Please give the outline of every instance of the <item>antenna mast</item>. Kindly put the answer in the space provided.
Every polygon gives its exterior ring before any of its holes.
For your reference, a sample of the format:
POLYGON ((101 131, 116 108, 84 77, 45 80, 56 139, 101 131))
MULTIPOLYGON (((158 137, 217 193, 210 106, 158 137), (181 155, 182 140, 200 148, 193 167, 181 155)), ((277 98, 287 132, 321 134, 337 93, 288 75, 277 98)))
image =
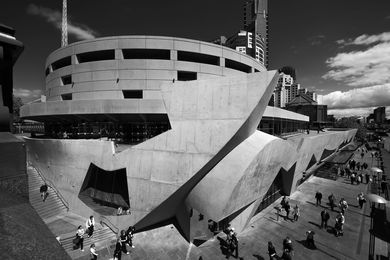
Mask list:
POLYGON ((61 47, 64 47, 68 45, 68 40, 67 23, 67 0, 63 0, 63 4, 62 21, 62 40, 61 47))

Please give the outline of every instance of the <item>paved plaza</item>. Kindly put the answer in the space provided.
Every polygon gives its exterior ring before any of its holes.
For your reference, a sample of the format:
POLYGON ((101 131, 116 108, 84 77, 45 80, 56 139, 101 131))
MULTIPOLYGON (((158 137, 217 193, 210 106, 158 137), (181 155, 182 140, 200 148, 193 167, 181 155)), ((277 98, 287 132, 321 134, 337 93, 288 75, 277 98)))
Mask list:
MULTIPOLYGON (((351 185, 349 180, 342 177, 332 180, 312 176, 304 183, 290 197, 291 206, 299 205, 302 214, 297 222, 284 219, 285 212, 283 210, 278 222, 274 207, 280 204, 280 199, 253 218, 250 227, 239 235, 239 259, 268 259, 267 248, 268 241, 272 241, 276 248, 278 255, 282 255, 282 241, 287 235, 293 240, 294 254, 293 259, 368 259, 370 219, 370 206, 367 202, 362 209, 359 208, 356 198, 359 192, 367 193, 368 184, 351 185), (347 200, 349 207, 345 215, 344 235, 336 238, 333 233, 333 229, 337 212, 331 212, 326 199, 331 193, 335 194, 337 203, 342 197, 347 200), (328 208, 331 216, 328 229, 320 229, 320 213, 324 208, 328 208), (305 242, 307 230, 315 231, 315 239, 316 249, 307 248, 305 242), (317 207, 314 198, 316 191, 320 191, 323 195, 322 205, 317 207)), ((134 242, 135 246, 130 255, 122 255, 122 259, 226 259, 224 244, 225 235, 222 233, 198 247, 188 244, 180 235, 173 226, 169 225, 158 229, 140 233, 135 235, 134 242)), ((113 247, 100 249, 100 259, 111 259, 113 251, 113 247)), ((362 158, 357 150, 354 156, 356 161, 372 162, 370 152, 362 158)), ((387 250, 387 248, 377 247, 378 254, 387 250)), ((376 244, 381 245, 380 240, 376 244)), ((78 259, 89 259, 86 257, 78 259)))

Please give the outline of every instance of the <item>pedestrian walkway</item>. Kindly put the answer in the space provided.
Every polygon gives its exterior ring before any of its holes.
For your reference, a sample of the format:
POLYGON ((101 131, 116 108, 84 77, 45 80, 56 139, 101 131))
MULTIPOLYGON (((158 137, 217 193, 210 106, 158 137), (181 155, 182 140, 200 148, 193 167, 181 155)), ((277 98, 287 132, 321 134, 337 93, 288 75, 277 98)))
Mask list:
MULTIPOLYGON (((370 213, 370 206, 367 202, 361 210, 356 199, 358 193, 362 192, 367 193, 368 184, 351 185, 344 177, 333 180, 312 176, 304 183, 290 197, 290 203, 293 208, 297 203, 300 208, 300 216, 298 221, 285 220, 283 210, 281 218, 277 221, 275 206, 280 204, 281 198, 253 218, 248 228, 238 236, 239 244, 239 259, 268 259, 267 250, 267 241, 272 241, 280 257, 282 253, 282 241, 287 235, 293 240, 294 254, 293 259, 357 259, 368 259, 369 245, 370 213), (337 204, 342 197, 348 202, 349 207, 345 215, 344 236, 335 237, 333 229, 337 212, 332 212, 327 204, 327 198, 331 193, 335 194, 337 204), (329 229, 321 229, 321 211, 326 207, 330 214, 329 229), (308 248, 305 243, 307 230, 314 231, 316 249, 308 248), (323 196, 322 204, 317 207, 315 201, 316 190, 322 192, 323 196)), ((135 248, 131 250, 131 255, 122 255, 122 259, 180 259, 209 260, 225 259, 223 244, 226 237, 222 232, 214 238, 197 247, 186 242, 171 224, 157 229, 135 234, 134 241, 135 248)), ((100 259, 112 259, 113 248, 105 249, 101 251, 100 259)), ((370 158, 362 157, 363 161, 370 158)), ((85 257, 78 259, 89 259, 85 257)))
POLYGON ((84 256, 89 256, 88 250, 90 245, 94 242, 97 247, 107 247, 114 243, 117 235, 107 227, 103 226, 99 223, 96 223, 94 234, 91 238, 85 237, 84 242, 84 252, 78 249, 74 251, 72 241, 75 236, 77 229, 79 225, 85 226, 86 218, 83 217, 68 211, 68 207, 59 194, 48 183, 49 189, 48 188, 49 195, 43 203, 39 190, 44 181, 36 169, 30 165, 27 166, 27 172, 29 180, 29 198, 32 206, 48 227, 55 237, 59 237, 63 247, 71 258, 74 259, 84 256))

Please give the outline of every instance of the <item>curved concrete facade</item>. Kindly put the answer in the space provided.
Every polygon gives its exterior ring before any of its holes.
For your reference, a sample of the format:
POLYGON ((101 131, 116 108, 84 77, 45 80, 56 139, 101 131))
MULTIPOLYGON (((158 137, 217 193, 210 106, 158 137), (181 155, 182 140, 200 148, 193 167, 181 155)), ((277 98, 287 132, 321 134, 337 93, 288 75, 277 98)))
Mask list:
POLYGON ((96 114, 105 113, 104 108, 109 107, 108 113, 124 113, 121 108, 125 106, 129 109, 128 113, 161 113, 163 105, 160 88, 161 84, 174 81, 194 79, 201 80, 224 76, 241 75, 265 70, 264 66, 251 57, 232 49, 211 43, 181 38, 154 36, 119 36, 101 38, 73 43, 50 54, 46 62, 46 86, 45 90, 46 102, 32 104, 24 106, 20 111, 23 118, 44 121, 47 116, 52 115, 75 114, 96 114), (138 91, 139 97, 126 99, 126 91, 138 91), (115 105, 120 102, 120 106, 115 105))
POLYGON ((133 225, 140 231, 173 223, 183 236, 189 241, 199 237, 211 237, 208 227, 208 219, 218 222, 227 218, 240 231, 246 227, 266 193, 278 174, 282 171, 283 191, 288 194, 295 190, 313 155, 319 161, 325 150, 336 150, 354 137, 356 130, 332 132, 306 137, 292 141, 281 139, 256 130, 259 123, 266 110, 267 105, 277 79, 277 73, 273 71, 247 74, 231 77, 221 77, 210 79, 182 82, 166 83, 161 86, 161 97, 171 125, 171 129, 140 144, 116 154, 112 142, 92 140, 53 140, 27 139, 28 160, 54 183, 69 203, 71 210, 83 215, 94 214, 98 220, 100 215, 81 201, 78 195, 91 163, 107 171, 125 168, 132 214, 124 216, 105 216, 120 229, 133 225), (197 212, 204 216, 200 221, 197 212))

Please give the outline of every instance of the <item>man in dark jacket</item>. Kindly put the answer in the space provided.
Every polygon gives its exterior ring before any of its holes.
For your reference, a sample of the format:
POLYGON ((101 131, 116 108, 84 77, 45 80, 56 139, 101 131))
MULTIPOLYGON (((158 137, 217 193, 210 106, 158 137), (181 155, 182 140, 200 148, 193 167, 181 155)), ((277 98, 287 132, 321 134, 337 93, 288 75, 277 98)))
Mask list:
POLYGON ((327 223, 330 217, 330 216, 326 209, 324 209, 321 213, 321 230, 323 227, 327 228, 327 223))

